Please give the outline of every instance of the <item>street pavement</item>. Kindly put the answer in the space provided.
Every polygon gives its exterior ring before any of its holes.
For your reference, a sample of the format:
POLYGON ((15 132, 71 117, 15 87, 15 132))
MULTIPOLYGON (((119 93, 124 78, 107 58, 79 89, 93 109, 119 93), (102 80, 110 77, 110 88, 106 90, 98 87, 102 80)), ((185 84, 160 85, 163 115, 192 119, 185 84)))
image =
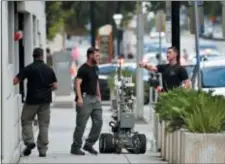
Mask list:
MULTIPOLYGON (((47 157, 45 158, 38 157, 38 152, 35 148, 32 153, 29 157, 22 157, 19 163, 79 163, 147 163, 168 163, 161 160, 159 153, 154 153, 150 151, 150 141, 152 137, 152 129, 150 124, 142 122, 136 124, 135 129, 141 133, 144 133, 147 137, 147 152, 144 154, 134 155, 136 154, 127 154, 126 152, 122 154, 100 154, 96 156, 86 153, 86 156, 75 156, 70 154, 70 148, 72 141, 72 137, 74 129, 75 123, 75 119, 76 113, 74 108, 67 109, 61 108, 51 108, 51 120, 49 132, 49 148, 47 153, 47 157)), ((103 105, 103 119, 104 119, 102 132, 112 132, 108 124, 111 119, 112 114, 110 110, 110 105, 103 105)), ((150 114, 149 112, 150 107, 145 105, 145 116, 147 121, 151 121, 149 119, 150 114)), ((87 137, 91 127, 91 120, 89 120, 87 126, 83 140, 87 137)), ((98 150, 98 143, 96 143, 94 147, 98 150)), ((36 135, 37 137, 37 130, 36 135)))
MULTIPOLYGON (((184 48, 186 49, 188 53, 192 53, 194 52, 195 54, 195 36, 190 34, 186 35, 182 35, 181 38, 181 49, 180 49, 181 51, 181 53, 184 48)), ((210 40, 200 39, 199 41, 200 45, 202 43, 206 43, 204 42, 215 44, 220 52, 224 55, 225 55, 225 41, 218 41, 210 40)))

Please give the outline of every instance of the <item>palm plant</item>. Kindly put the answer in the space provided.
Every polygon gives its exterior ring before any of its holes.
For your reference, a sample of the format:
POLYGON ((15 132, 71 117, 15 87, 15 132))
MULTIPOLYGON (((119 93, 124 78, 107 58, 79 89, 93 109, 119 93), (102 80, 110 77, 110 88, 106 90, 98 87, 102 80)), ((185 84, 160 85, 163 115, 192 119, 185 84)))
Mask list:
POLYGON ((162 93, 159 98, 158 102, 155 109, 159 115, 160 119, 168 122, 167 131, 174 131, 182 127, 187 129, 192 132, 200 132, 198 133, 207 132, 219 132, 225 130, 225 101, 224 97, 220 96, 213 96, 212 93, 207 93, 202 91, 188 90, 182 88, 178 88, 166 93, 162 93))

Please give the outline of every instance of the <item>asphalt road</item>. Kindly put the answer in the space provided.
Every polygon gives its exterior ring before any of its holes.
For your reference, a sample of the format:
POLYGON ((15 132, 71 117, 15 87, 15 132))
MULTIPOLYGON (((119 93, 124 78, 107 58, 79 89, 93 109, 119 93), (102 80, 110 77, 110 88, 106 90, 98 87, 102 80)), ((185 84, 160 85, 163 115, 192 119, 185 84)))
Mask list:
MULTIPOLYGON (((195 36, 193 35, 184 35, 186 36, 181 36, 181 52, 184 48, 189 52, 187 53, 191 53, 195 52, 195 36)), ((205 43, 205 42, 209 43, 216 44, 216 45, 218 49, 221 53, 221 54, 225 55, 225 41, 217 41, 207 40, 201 39, 200 38, 199 43, 205 43)))

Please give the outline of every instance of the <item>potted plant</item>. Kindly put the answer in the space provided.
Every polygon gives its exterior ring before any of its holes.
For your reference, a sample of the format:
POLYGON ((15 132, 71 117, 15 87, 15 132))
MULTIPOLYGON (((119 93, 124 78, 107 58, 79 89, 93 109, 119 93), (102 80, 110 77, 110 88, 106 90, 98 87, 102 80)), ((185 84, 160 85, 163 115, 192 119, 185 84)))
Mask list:
POLYGON ((173 134, 172 139, 168 140, 165 136, 163 141, 170 142, 169 144, 163 143, 165 145, 169 145, 173 147, 168 149, 172 151, 172 155, 166 156, 168 161, 174 163, 225 163, 225 155, 224 157, 225 149, 225 98, 222 96, 215 96, 211 93, 207 93, 202 91, 188 90, 182 88, 178 88, 166 93, 161 94, 158 102, 155 109, 159 116, 161 120, 166 122, 166 131, 173 134))

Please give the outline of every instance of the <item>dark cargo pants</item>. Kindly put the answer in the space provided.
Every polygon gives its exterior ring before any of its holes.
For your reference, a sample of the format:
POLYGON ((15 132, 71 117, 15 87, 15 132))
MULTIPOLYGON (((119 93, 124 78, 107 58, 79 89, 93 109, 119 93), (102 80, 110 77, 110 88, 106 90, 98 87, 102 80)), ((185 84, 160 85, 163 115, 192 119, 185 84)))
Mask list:
POLYGON ((48 131, 50 119, 50 104, 48 103, 49 104, 32 105, 28 104, 24 104, 21 118, 22 128, 22 137, 25 145, 28 145, 32 143, 35 143, 34 139, 33 130, 33 126, 32 124, 36 115, 38 116, 39 132, 37 140, 37 144, 39 152, 44 153, 47 151, 47 146, 49 142, 48 139, 48 131))
POLYGON ((98 139, 102 128, 102 109, 101 104, 97 98, 97 96, 95 96, 85 95, 83 98, 83 103, 84 103, 82 107, 76 106, 76 127, 73 136, 73 140, 72 149, 77 149, 81 148, 82 144, 82 139, 89 117, 91 117, 92 121, 92 126, 88 137, 85 144, 86 144, 89 146, 93 146, 98 139))

